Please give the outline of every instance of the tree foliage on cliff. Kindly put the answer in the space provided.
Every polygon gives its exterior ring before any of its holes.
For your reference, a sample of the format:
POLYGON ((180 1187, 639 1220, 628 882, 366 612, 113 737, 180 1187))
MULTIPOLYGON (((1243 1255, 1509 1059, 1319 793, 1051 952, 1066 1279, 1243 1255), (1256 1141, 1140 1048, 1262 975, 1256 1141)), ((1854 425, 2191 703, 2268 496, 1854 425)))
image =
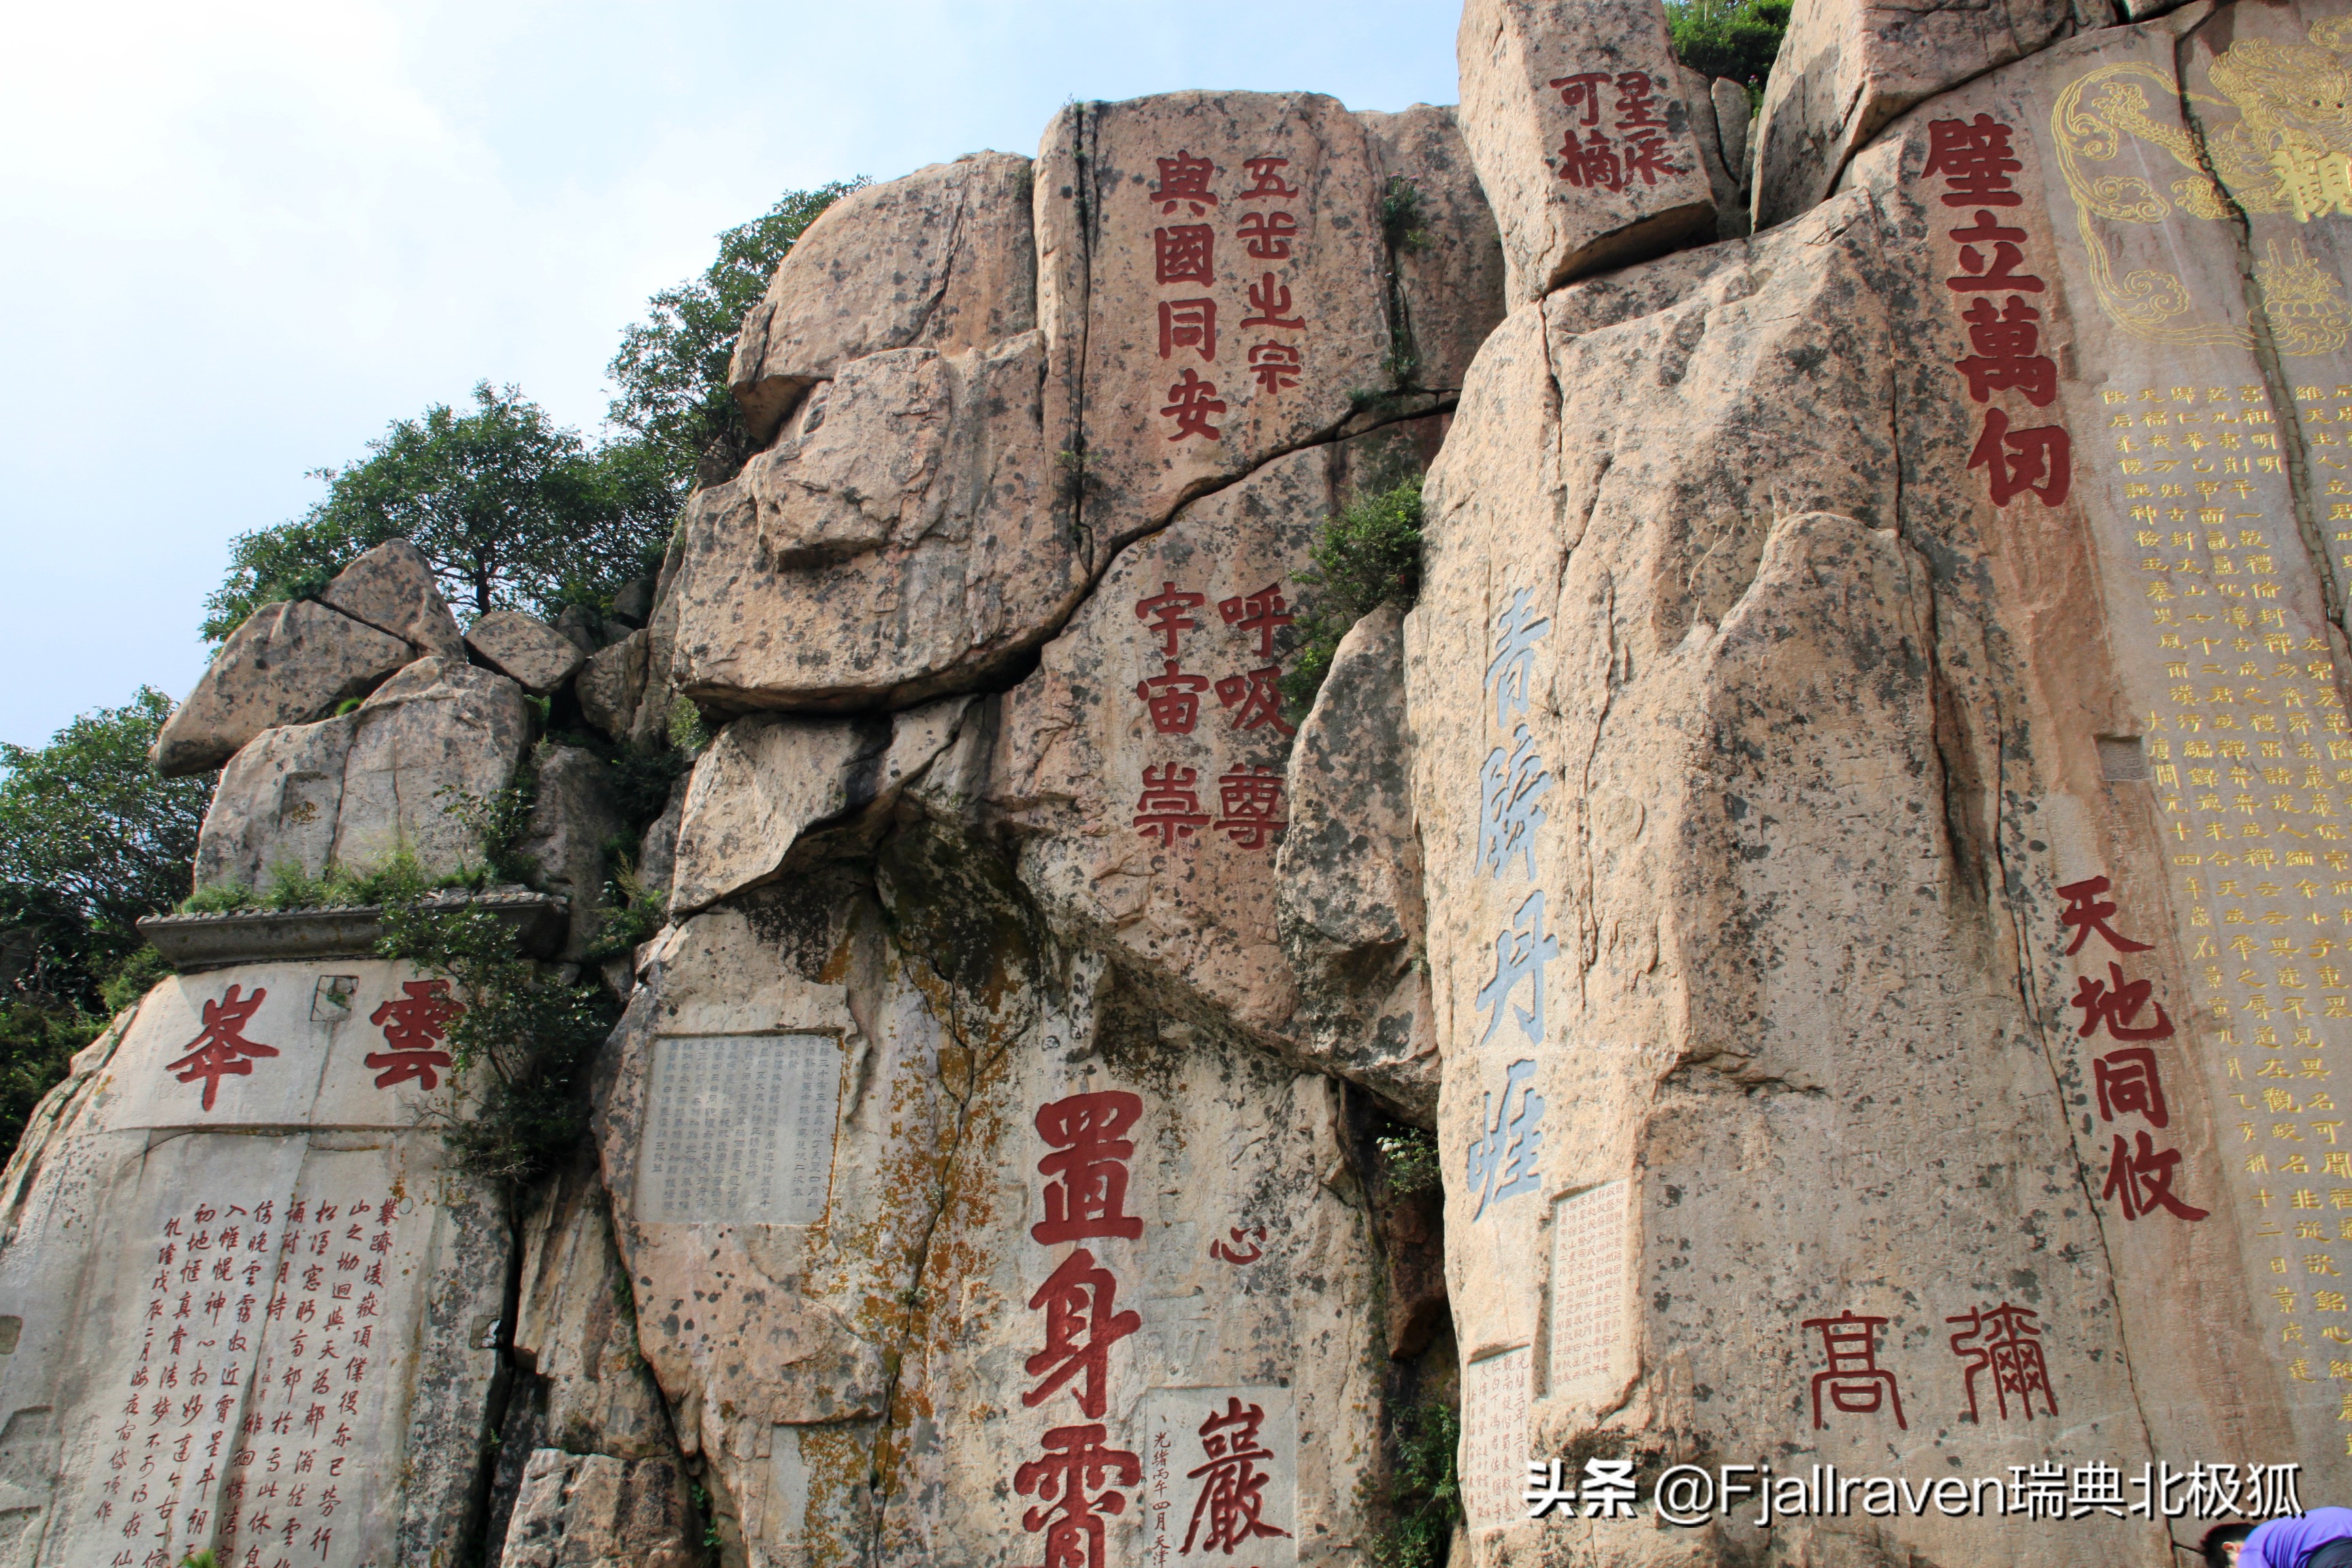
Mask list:
POLYGON ((551 616, 570 602, 598 603, 641 572, 668 534, 682 491, 655 453, 637 442, 620 442, 592 449, 577 432, 557 425, 514 386, 497 388, 478 384, 468 410, 436 403, 417 418, 395 421, 360 463, 316 471, 328 493, 300 519, 236 537, 227 582, 207 600, 204 636, 220 641, 263 603, 314 595, 356 556, 394 537, 408 537, 431 563, 446 595, 461 613, 515 607, 551 616))
POLYGON ((750 438, 727 382, 730 359, 745 314, 760 300, 772 274, 801 235, 835 199, 869 183, 863 176, 808 190, 786 192, 764 216, 719 234, 719 256, 700 275, 651 296, 646 320, 628 325, 607 373, 621 393, 610 405, 609 421, 645 445, 676 482, 684 487, 703 468, 714 479, 730 476, 750 454, 750 438))
POLYGON ((1684 64, 1707 76, 1733 79, 1757 92, 1769 74, 1791 16, 1793 0, 1668 0, 1667 9, 1674 49, 1684 64))
POLYGON ((1281 680, 1285 696, 1294 711, 1303 716, 1323 683, 1340 641, 1359 619, 1391 600, 1409 609, 1419 593, 1422 542, 1422 479, 1412 474, 1385 489, 1358 498, 1332 517, 1310 552, 1313 566, 1297 578, 1309 595, 1294 626, 1300 641, 1291 669, 1281 680))
POLYGON ((0 1142, 11 1147, 38 1097, 63 1077, 69 1055, 94 1037, 106 1013, 127 1004, 163 970, 132 926, 139 917, 173 909, 191 882, 196 839, 214 775, 166 780, 154 773, 146 753, 172 705, 163 692, 142 688, 125 706, 83 713, 38 749, 0 742, 0 1142))
POLYGON ((394 421, 359 462, 313 471, 328 492, 300 518, 236 537, 226 582, 206 600, 203 637, 217 644, 263 604, 315 595, 354 557, 393 537, 408 537, 432 563, 447 599, 463 616, 516 607, 550 618, 572 603, 603 605, 623 584, 651 570, 705 459, 730 474, 749 453, 749 440, 727 385, 728 365, 742 319, 799 235, 839 195, 866 183, 862 179, 784 194, 765 216, 719 235, 719 258, 698 277, 652 296, 646 319, 625 328, 609 372, 621 394, 610 405, 611 437, 594 444, 554 421, 515 386, 476 385, 470 408, 435 403, 415 418, 394 421))

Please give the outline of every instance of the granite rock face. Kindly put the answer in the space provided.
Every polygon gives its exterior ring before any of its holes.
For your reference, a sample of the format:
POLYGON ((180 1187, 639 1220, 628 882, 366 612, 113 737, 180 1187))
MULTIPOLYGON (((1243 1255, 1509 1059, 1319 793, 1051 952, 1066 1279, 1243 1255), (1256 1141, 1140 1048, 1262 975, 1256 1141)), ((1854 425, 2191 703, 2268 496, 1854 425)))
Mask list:
POLYGON ((811 386, 830 380, 847 363, 888 350, 924 346, 944 355, 1000 342, 1033 328, 1035 261, 1030 229, 1029 160, 1003 153, 983 152, 849 194, 836 201, 802 237, 742 326, 729 379, 756 437, 768 439, 811 386))
MULTIPOLYGON (((984 153, 845 197, 803 239, 746 326, 734 374, 764 449, 693 498, 659 576, 616 615, 549 631, 593 740, 542 749, 535 858, 579 906, 632 838, 649 899, 593 973, 584 928, 540 982, 612 990, 626 1011, 580 1077, 593 1143, 501 1206, 457 1174, 432 1121, 474 1104, 407 1077, 390 1003, 430 981, 376 961, 260 963, 166 982, 76 1061, 0 1187, 1 1541, 40 1565, 100 1561, 107 1479, 129 1393, 223 1371, 138 1316, 221 1261, 225 1205, 394 1189, 399 1230, 352 1435, 328 1563, 1129 1565, 1352 1568, 1386 1560, 1400 1445, 1434 1404, 1459 1407, 1464 1566, 2168 1563, 2210 1522, 2130 1511, 2141 1466, 2299 1465, 2305 1503, 2342 1490, 2352 1156, 2339 1151, 2352 772, 2345 626, 2352 409, 2350 21, 2309 4, 1801 9, 1764 115, 1671 60, 1656 6, 1471 0, 1462 34, 1465 107, 1357 114, 1318 95, 1198 92, 1065 109, 1034 162, 984 153), (1886 1477, 1852 1510, 1666 1520, 1649 1484, 1668 1467, 1771 1464, 1777 1476, 1886 1477), (2064 1521, 1945 1501, 2031 1468, 2120 1482, 2125 1505, 2064 1521), (1527 1510, 1530 1458, 1580 1488, 1633 1471, 1635 1506, 1527 1510), (1422 478, 1417 548, 1358 504, 1422 478), (1338 636, 1319 689, 1286 691, 1309 630, 1338 636)), ((204 834, 202 876, 243 881, 412 844, 452 867, 475 851, 423 803, 512 778, 531 710, 507 675, 402 652, 359 710, 258 729, 229 763, 204 834)), ((175 1470, 166 1555, 259 1530, 236 1458, 301 1427, 279 1371, 263 1420, 174 1403, 163 1418, 220 1425, 230 1471, 175 1470)), ((257 1307, 242 1354, 321 1357, 345 1254, 332 1237, 309 1276, 267 1247, 302 1337, 257 1307)))
POLYGON ((156 739, 152 761, 166 776, 181 776, 216 768, 265 730, 321 719, 343 701, 362 696, 417 656, 414 646, 310 600, 267 605, 236 630, 186 700, 174 711, 156 739))
POLYGON ((479 863, 481 847, 475 831, 449 813, 447 790, 483 798, 508 785, 522 758, 528 729, 520 689, 504 676, 446 659, 428 658, 408 665, 351 714, 314 723, 267 730, 239 752, 225 769, 199 837, 195 883, 260 888, 281 865, 315 878, 332 865, 372 869, 404 849, 432 876, 479 863))
MULTIPOLYGON (((1990 70, 2035 53, 2078 31, 2105 26, 2120 19, 2116 0, 1998 0, 1978 5, 1879 4, 1868 0, 1797 0, 1757 123, 1755 224, 1761 229, 1811 209, 1831 193, 1849 160, 1905 110, 1990 70)), ((2138 15, 2168 7, 2140 5, 2138 15)))
POLYGON ((413 644, 419 657, 463 658, 463 640, 428 562, 409 540, 393 539, 363 554, 338 574, 320 595, 320 603, 376 629, 413 644))
POLYGON ((572 639, 541 621, 518 611, 494 610, 481 616, 466 634, 466 647, 490 667, 512 679, 534 696, 546 696, 561 687, 584 663, 585 656, 572 639))
POLYGON ((1465 132, 1502 235, 1508 298, 1514 305, 1536 299, 1577 276, 1623 266, 1716 233, 1717 191, 1701 144, 1714 136, 1711 100, 1693 91, 1672 51, 1664 10, 1655 0, 1467 0, 1457 43, 1465 132))

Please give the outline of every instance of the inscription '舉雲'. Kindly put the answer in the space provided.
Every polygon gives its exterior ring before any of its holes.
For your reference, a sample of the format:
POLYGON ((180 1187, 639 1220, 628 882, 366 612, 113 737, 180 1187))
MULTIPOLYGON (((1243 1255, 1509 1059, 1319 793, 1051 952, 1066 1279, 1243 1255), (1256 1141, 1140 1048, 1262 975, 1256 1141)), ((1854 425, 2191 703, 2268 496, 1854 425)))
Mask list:
POLYGON ((840 1047, 830 1035, 668 1037, 656 1040, 635 1194, 637 1217, 649 1223, 814 1224, 822 1216, 828 1194, 840 1083, 840 1047))

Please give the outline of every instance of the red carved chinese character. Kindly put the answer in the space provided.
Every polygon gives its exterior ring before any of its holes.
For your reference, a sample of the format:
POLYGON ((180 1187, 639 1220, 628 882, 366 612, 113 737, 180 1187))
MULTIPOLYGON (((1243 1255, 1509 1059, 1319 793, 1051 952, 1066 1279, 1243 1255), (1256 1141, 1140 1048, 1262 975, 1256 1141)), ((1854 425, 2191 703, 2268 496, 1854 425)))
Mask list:
POLYGON ((1660 175, 1681 175, 1688 170, 1668 161, 1666 144, 1659 132, 1642 131, 1627 139, 1623 154, 1623 177, 1628 184, 1638 174, 1646 185, 1655 185, 1660 175))
POLYGON ((1282 157, 1260 156, 1244 160, 1255 182, 1251 188, 1241 193, 1237 198, 1245 200, 1260 196, 1293 197, 1301 194, 1297 188, 1285 184, 1278 171, 1289 165, 1290 160, 1282 157))
POLYGON ((2046 356, 2037 353, 2041 313, 2012 295, 2005 310, 1997 311, 1989 298, 1977 298, 1964 314, 1975 354, 1956 362, 1956 367, 1969 381, 1973 400, 1986 403, 1992 389, 2018 389, 2034 406, 2047 406, 2056 395, 2055 364, 2046 356))
POLYGON ((1172 659, 1180 654, 1179 634, 1197 628, 1199 624, 1184 612, 1206 605, 1206 594, 1179 591, 1173 582, 1164 582, 1160 595, 1137 602, 1133 609, 1138 617, 1148 621, 1152 631, 1161 634, 1164 656, 1172 659))
POLYGON ((1099 1090, 1073 1095, 1040 1107, 1034 1121, 1037 1132, 1055 1152, 1038 1162, 1038 1172, 1053 1179, 1045 1189, 1045 1219, 1032 1227, 1033 1239, 1045 1246, 1103 1237, 1134 1239, 1142 1234, 1142 1220, 1123 1211, 1128 1184, 1127 1161, 1135 1150, 1127 1135, 1141 1115, 1142 1100, 1129 1090, 1099 1090))
POLYGON ((1211 298, 1162 301, 1159 306, 1160 339, 1160 357, 1169 359, 1178 348, 1194 349, 1204 361, 1213 361, 1217 338, 1215 301, 1211 298))
POLYGON ((272 1058, 280 1054, 276 1048, 245 1039, 241 1032, 267 996, 266 989, 257 987, 249 996, 240 996, 241 984, 231 984, 220 1000, 202 1003, 202 1032, 187 1045, 189 1054, 167 1064, 164 1070, 176 1074, 181 1083, 205 1079, 201 1108, 209 1110, 214 1106, 218 1080, 227 1075, 248 1076, 252 1071, 251 1058, 272 1058))
POLYGON ((2171 1190, 2181 1155, 2176 1150, 2157 1151, 2147 1131, 2137 1131, 2136 1150, 2121 1133, 2114 1136, 2110 1167, 2102 1191, 2103 1197, 2119 1199, 2126 1220, 2135 1221, 2160 1207, 2186 1221, 2201 1221, 2210 1212, 2190 1206, 2171 1190))
POLYGON ((446 1039, 448 1023, 467 1011, 464 1005, 450 998, 447 980, 403 982, 404 998, 383 1002, 370 1016, 370 1023, 382 1026, 390 1052, 368 1054, 363 1059, 367 1068, 383 1069, 375 1080, 375 1088, 388 1088, 411 1079, 421 1079, 424 1089, 434 1090, 439 1083, 435 1069, 452 1067, 451 1054, 432 1047, 446 1039))
POLYGON ((2140 1114, 2153 1126, 2160 1129, 2168 1125, 2168 1113, 2153 1050, 2147 1047, 2119 1048, 2094 1060, 2094 1072, 2099 1111, 2103 1121, 2113 1121, 2117 1112, 2140 1114))
POLYGON ((1293 345, 1262 342, 1250 347, 1247 357, 1252 372, 1265 391, 1271 393, 1299 384, 1299 374, 1303 367, 1303 351, 1293 345))
POLYGON ((1246 731, 1270 725, 1286 738, 1296 731, 1281 716, 1280 669, 1272 665, 1249 671, 1246 676, 1237 675, 1219 679, 1214 689, 1222 706, 1230 709, 1239 706, 1241 710, 1233 723, 1236 730, 1246 731))
POLYGON ((1664 128, 1667 122, 1658 111, 1654 100, 1656 89, 1652 78, 1646 72, 1630 71, 1616 76, 1614 82, 1620 95, 1614 107, 1616 115, 1615 128, 1621 132, 1645 128, 1664 128))
POLYGON ((1581 142, 1573 126, 1566 133, 1559 153, 1559 177, 1580 188, 1614 191, 1622 187, 1624 173, 1610 139, 1602 131, 1591 130, 1581 142))
POLYGON ((1171 847, 1177 839, 1193 837, 1198 828, 1208 825, 1210 817, 1200 810, 1195 784, 1197 770, 1169 763, 1159 767, 1146 766, 1133 825, 1145 837, 1158 837, 1163 847, 1171 847))
POLYGON ((1189 205, 1192 216, 1202 216, 1208 206, 1218 205, 1218 198, 1208 190, 1208 182, 1215 171, 1212 160, 1193 157, 1181 149, 1173 158, 1158 158, 1159 180, 1150 195, 1160 201, 1162 214, 1172 212, 1180 202, 1189 205))
POLYGON ((1802 1321, 1802 1328, 1819 1331, 1830 1366, 1811 1378, 1813 1425, 1818 1430, 1825 1426, 1821 1404, 1825 1387, 1832 1407, 1845 1414, 1876 1414, 1885 1403, 1891 1403, 1899 1428, 1907 1430, 1895 1373, 1875 1364, 1875 1333, 1889 1321, 1885 1318, 1859 1316, 1849 1310, 1833 1319, 1821 1318, 1802 1321))
POLYGON ((2154 985, 2148 980, 2125 981, 2118 965, 2110 962, 2110 980, 2104 982, 2086 976, 2078 976, 2078 992, 2070 1004, 2084 1014, 2078 1034, 2088 1038, 2104 1022, 2112 1037, 2122 1041, 2168 1038, 2175 1031, 2161 1005, 2148 1002, 2154 985), (2142 1028, 2132 1025, 2142 1005, 2153 1005, 2155 1023, 2142 1028))
POLYGON ((1162 416, 1175 418, 1178 426, 1167 439, 1177 442, 1198 433, 1211 439, 1221 439, 1221 429, 1208 423, 1212 416, 1224 413, 1228 405, 1215 397, 1215 384, 1202 379, 1194 370, 1187 368, 1169 390, 1170 403, 1160 410, 1162 416))
POLYGON ((2039 277, 2015 271, 2024 259, 2018 243, 2028 237, 2025 229, 1999 226, 1990 211, 1978 211, 1974 226, 1949 231, 1950 237, 1961 243, 1959 258, 1966 275, 1946 279, 1947 288, 1961 292, 1979 292, 2001 289, 2040 293, 2047 287, 2039 277), (1977 246, 1990 241, 1993 246, 1993 257, 1990 266, 1977 246))
POLYGON ((1274 658, 1273 637, 1276 628, 1294 623, 1278 582, 1260 590, 1218 602, 1221 616, 1227 626, 1237 626, 1245 633, 1255 633, 1259 638, 1258 658, 1274 658))
POLYGON ((1161 284, 1191 280, 1206 284, 1213 282, 1213 253, 1214 231, 1209 225, 1162 226, 1154 230, 1156 280, 1161 284))
POLYGON ((1257 1471, 1257 1461, 1275 1458, 1257 1436, 1265 1417, 1262 1405, 1244 1405, 1237 1396, 1229 1396, 1226 1411, 1220 1413, 1213 1408, 1198 1431, 1206 1462, 1188 1472, 1188 1478, 1203 1481, 1181 1552, 1189 1555, 1205 1521, 1209 1531, 1200 1545, 1203 1552, 1221 1549, 1228 1556, 1259 1537, 1288 1538, 1290 1532, 1263 1521, 1264 1489, 1271 1478, 1257 1471))
POLYGON ((1273 836, 1286 827, 1286 819, 1282 814, 1282 775, 1267 764, 1236 768, 1222 775, 1219 782, 1223 815, 1213 826, 1241 847, 1253 850, 1265 847, 1273 836))
POLYGON ((1254 212, 1244 215, 1237 226, 1236 236, 1244 241, 1249 254, 1259 258, 1287 259, 1291 255, 1291 244, 1299 228, 1294 215, 1281 211, 1268 213, 1254 212))
POLYGON ((1278 282, 1275 274, 1270 271, 1264 274, 1261 282, 1249 285, 1247 291, 1247 305, 1258 314, 1244 317, 1241 327, 1260 326, 1302 330, 1306 324, 1302 318, 1286 317, 1280 313, 1292 309, 1292 295, 1287 286, 1278 282))
POLYGON ((1583 126, 1599 125, 1601 117, 1601 87, 1613 79, 1608 72, 1586 72, 1551 79, 1549 85, 1560 90, 1564 103, 1571 110, 1581 110, 1583 126))
POLYGON ((1025 1360, 1026 1372, 1045 1380, 1022 1396, 1024 1405, 1034 1408, 1082 1373, 1085 1379, 1076 1396, 1085 1415, 1099 1420, 1105 1412, 1108 1351, 1111 1345, 1140 1329, 1139 1313, 1115 1310, 1116 1280, 1109 1271, 1097 1267, 1091 1252, 1080 1247, 1061 1264, 1029 1301, 1030 1308, 1045 1311, 1045 1348, 1025 1360))
POLYGON ((2150 951, 2151 945, 2122 937, 2107 922, 2118 910, 2117 905, 2102 898, 2112 887, 2105 876, 2096 876, 2057 887, 2055 892, 2069 902, 2059 917, 2063 927, 2074 927, 2074 935, 2065 953, 2075 955, 2095 931, 2115 950, 2126 952, 2150 951))
POLYGON ((2014 206, 2021 204, 2023 198, 2014 190, 2011 176, 2021 169, 2021 163, 2011 155, 2011 128, 1980 112, 1971 123, 1951 119, 1929 121, 1929 153, 1921 174, 1945 174, 1948 187, 1942 200, 1947 206, 1959 207, 1972 205, 2014 206))
POLYGON ((2071 438, 2062 426, 2054 426, 2011 430, 2006 413, 1996 407, 1988 410, 1983 434, 1971 454, 1968 467, 1988 468, 1990 496, 1995 506, 2005 506, 2020 493, 2032 493, 2046 506, 2063 505, 2071 489, 2071 438))
POLYGON ((1044 1458, 1023 1464, 1015 1473, 1016 1488, 1023 1496, 1037 1495, 1042 1505, 1024 1510, 1024 1526, 1027 1531, 1046 1531, 1043 1568, 1104 1568, 1105 1529, 1100 1516, 1121 1514, 1128 1500, 1117 1490, 1101 1490, 1099 1497, 1087 1495, 1107 1486, 1107 1477, 1115 1475, 1122 1484, 1137 1484, 1140 1478, 1140 1464, 1135 1454, 1105 1447, 1106 1428, 1100 1424, 1049 1429, 1043 1438, 1044 1458))
POLYGON ((2055 1416, 2054 1395, 2048 1377, 2038 1330, 2032 1323, 2038 1313, 2004 1302, 1993 1309, 1974 1309, 1961 1316, 1947 1318, 1947 1323, 1967 1326, 1948 1339, 1952 1350, 1968 1363, 1964 1382, 1973 1419, 1980 1419, 1976 1379, 1980 1372, 1991 1371, 1999 1416, 2008 1418, 2008 1398, 2012 1393, 2020 1396, 2023 1419, 2032 1420, 2033 1395, 2038 1393, 2044 1402, 2046 1414, 2055 1416))
POLYGON ((1211 685, 1206 678, 1182 671, 1175 659, 1165 660, 1163 672, 1138 682, 1135 695, 1145 700, 1156 733, 1192 733, 1197 721, 1201 692, 1211 685))
POLYGON ((1211 1256, 1223 1261, 1236 1265, 1244 1265, 1255 1262, 1264 1256, 1263 1244, 1268 1236, 1264 1225, 1254 1227, 1229 1227, 1228 1236, 1231 1245, 1224 1241, 1213 1242, 1209 1249, 1211 1256))

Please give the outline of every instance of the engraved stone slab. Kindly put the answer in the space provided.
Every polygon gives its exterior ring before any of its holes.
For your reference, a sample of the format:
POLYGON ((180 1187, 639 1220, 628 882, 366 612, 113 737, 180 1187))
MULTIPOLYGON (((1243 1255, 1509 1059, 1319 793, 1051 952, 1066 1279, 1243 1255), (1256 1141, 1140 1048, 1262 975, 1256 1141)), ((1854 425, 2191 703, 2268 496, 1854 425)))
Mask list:
POLYGON ((1531 1351, 1522 1345, 1475 1360, 1466 1367, 1463 1405, 1465 1428, 1462 1486, 1469 1522, 1474 1529, 1504 1525, 1522 1516, 1520 1500, 1530 1455, 1531 1351))
POLYGON ((1255 1568, 1293 1568, 1298 1559, 1297 1507, 1298 1440, 1293 1392, 1285 1386, 1254 1385, 1234 1387, 1152 1388, 1147 1399, 1141 1563, 1148 1568, 1177 1568, 1198 1563, 1247 1563, 1255 1568))
POLYGON ((1549 1361, 1551 1390, 1580 1380, 1605 1376, 1613 1370, 1622 1332, 1628 1184, 1621 1179, 1559 1201, 1554 1210, 1549 1361))
POLYGON ((645 1155, 638 1167, 635 1203, 637 1215, 647 1223, 814 1224, 822 1216, 829 1190, 841 1068, 839 1042, 829 1035, 798 1034, 781 1036, 707 1036, 662 1038, 656 1043, 645 1155))

